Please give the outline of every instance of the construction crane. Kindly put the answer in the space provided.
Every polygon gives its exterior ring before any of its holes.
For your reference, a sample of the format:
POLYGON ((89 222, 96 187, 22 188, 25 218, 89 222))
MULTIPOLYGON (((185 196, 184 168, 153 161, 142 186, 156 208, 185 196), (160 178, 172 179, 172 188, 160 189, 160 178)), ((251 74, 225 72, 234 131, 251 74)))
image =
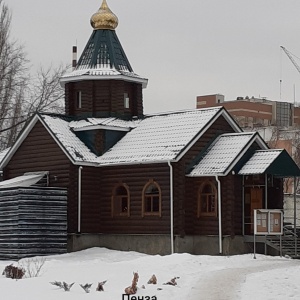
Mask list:
MULTIPOLYGON (((284 47, 282 46, 280 46, 283 51, 284 51, 295 67, 300 74, 300 67, 295 60, 293 56, 297 57, 294 55, 284 47)), ((281 88, 282 80, 281 78, 280 80, 280 101, 281 99, 281 92, 282 86, 281 88)), ((295 84, 294 86, 294 103, 295 101, 295 84)))
POLYGON ((280 46, 283 51, 284 51, 291 61, 298 71, 300 74, 300 67, 296 62, 293 57, 294 55, 284 47, 282 46, 280 46))

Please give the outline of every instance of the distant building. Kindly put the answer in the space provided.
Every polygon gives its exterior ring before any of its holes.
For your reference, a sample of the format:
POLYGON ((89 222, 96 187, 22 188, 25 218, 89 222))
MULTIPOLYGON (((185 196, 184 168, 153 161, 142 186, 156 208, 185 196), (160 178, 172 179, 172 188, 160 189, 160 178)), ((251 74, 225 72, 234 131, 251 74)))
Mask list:
MULTIPOLYGON (((273 101, 263 98, 247 97, 239 97, 235 100, 229 101, 225 101, 224 95, 220 94, 215 94, 211 95, 197 96, 197 108, 203 108, 219 106, 225 107, 229 113, 233 116, 240 126, 245 131, 250 131, 254 130, 258 132, 271 148, 280 149, 284 149, 293 157, 298 165, 300 162, 300 135, 298 130, 300 123, 300 108, 291 103, 280 101, 273 101)), ((292 179, 285 179, 284 192, 287 193, 293 193, 294 184, 292 179)))
POLYGON ((229 101, 224 101, 225 99, 224 95, 218 94, 211 95, 197 96, 197 108, 204 108, 218 106, 224 106, 227 110, 236 120, 242 128, 249 127, 251 128, 255 127, 268 126, 273 125, 271 126, 287 127, 300 125, 300 108, 291 103, 280 101, 273 101, 263 98, 247 97, 239 97, 235 100, 229 101))

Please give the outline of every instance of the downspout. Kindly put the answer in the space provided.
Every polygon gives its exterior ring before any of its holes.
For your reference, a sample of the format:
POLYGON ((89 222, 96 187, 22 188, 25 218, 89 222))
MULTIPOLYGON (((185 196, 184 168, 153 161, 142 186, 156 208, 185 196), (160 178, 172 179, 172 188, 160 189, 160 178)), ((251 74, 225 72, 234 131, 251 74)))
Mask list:
POLYGON ((78 169, 78 226, 77 230, 79 234, 81 231, 81 200, 82 184, 82 171, 83 167, 81 165, 78 169))
POLYGON ((295 250, 295 254, 297 257, 297 243, 298 245, 297 238, 297 187, 296 182, 297 178, 298 177, 294 176, 294 228, 295 250))
POLYGON ((243 225, 242 229, 242 233, 244 237, 245 233, 245 177, 243 174, 242 179, 242 227, 243 225))
POLYGON ((219 225, 219 254, 222 254, 222 223, 221 206, 221 183, 217 175, 215 177, 218 184, 218 207, 219 225))
POLYGON ((170 230, 171 248, 171 254, 175 253, 174 252, 174 220, 173 203, 173 168, 170 161, 168 161, 168 163, 170 170, 170 230))
POLYGON ((265 173, 265 209, 268 209, 268 184, 267 173, 265 173))

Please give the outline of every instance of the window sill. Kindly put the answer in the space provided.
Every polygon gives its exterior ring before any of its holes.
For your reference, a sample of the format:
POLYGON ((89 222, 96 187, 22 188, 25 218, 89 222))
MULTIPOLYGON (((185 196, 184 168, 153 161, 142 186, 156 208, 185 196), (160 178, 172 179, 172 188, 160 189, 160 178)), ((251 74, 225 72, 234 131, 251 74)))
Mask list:
POLYGON ((161 217, 161 213, 159 212, 144 212, 143 214, 143 218, 145 216, 156 216, 161 217))

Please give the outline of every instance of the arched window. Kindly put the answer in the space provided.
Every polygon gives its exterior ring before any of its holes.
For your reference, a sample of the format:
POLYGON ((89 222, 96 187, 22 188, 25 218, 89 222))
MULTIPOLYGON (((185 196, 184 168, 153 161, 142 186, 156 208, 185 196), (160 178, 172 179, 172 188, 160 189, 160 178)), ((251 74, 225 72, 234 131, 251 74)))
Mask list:
POLYGON ((205 181, 200 187, 198 191, 198 202, 197 215, 198 217, 203 216, 217 216, 217 190, 213 182, 207 181, 205 181))
POLYGON ((160 187, 157 183, 152 180, 151 180, 144 186, 143 193, 143 200, 142 211, 142 215, 156 215, 161 216, 161 191, 160 187))
POLYGON ((113 191, 112 202, 112 216, 129 216, 130 214, 130 200, 129 189, 127 185, 123 184, 124 185, 119 185, 115 187, 113 191))

